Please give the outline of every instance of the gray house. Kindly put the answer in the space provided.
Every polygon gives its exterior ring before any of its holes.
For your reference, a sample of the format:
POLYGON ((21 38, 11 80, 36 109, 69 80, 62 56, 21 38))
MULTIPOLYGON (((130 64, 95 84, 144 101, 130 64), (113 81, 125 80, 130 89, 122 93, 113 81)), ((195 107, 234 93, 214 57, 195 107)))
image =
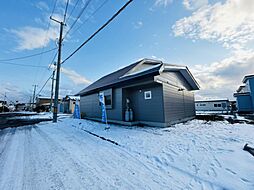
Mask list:
POLYGON ((84 118, 96 120, 101 120, 101 109, 98 96, 99 92, 104 92, 108 121, 110 122, 131 125, 141 124, 146 125, 164 127, 180 122, 189 120, 195 117, 195 113, 194 90, 199 90, 199 86, 186 66, 167 64, 157 60, 144 59, 130 65, 101 78, 77 94, 80 95, 80 107, 81 113, 84 118), (128 119, 125 115, 130 116, 128 119))

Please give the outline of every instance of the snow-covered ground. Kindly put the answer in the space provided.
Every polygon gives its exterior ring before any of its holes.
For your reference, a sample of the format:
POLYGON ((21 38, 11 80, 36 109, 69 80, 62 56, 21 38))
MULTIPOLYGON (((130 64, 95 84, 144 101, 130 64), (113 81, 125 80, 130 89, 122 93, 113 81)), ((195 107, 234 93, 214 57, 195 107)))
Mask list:
POLYGON ((254 157, 241 149, 246 142, 254 147, 254 125, 236 124, 232 125, 225 122, 207 122, 195 120, 169 128, 147 128, 116 126, 111 125, 110 130, 104 131, 105 125, 90 121, 67 118, 61 118, 57 124, 46 122, 33 126, 29 126, 0 130, 0 189, 102 189, 201 189, 245 189, 254 190, 254 157), (103 140, 97 136, 100 136, 115 142, 119 145, 103 140))

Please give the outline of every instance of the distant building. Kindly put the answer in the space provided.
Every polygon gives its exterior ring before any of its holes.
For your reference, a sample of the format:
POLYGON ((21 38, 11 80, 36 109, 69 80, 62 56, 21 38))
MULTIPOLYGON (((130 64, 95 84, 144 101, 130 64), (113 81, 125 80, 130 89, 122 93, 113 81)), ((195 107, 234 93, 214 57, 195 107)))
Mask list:
POLYGON ((239 113, 254 113, 254 75, 246 75, 243 79, 243 85, 239 86, 239 87, 236 91, 236 93, 234 93, 234 97, 236 97, 237 107, 239 113))
POLYGON ((230 106, 230 101, 227 99, 215 99, 213 100, 201 100, 195 101, 195 105, 196 113, 220 113, 227 114, 231 111, 230 106))
POLYGON ((0 100, 0 107, 4 107, 2 106, 7 105, 7 101, 0 100))
POLYGON ((60 106, 60 112, 64 113, 68 113, 70 114, 74 113, 75 104, 77 103, 79 106, 80 98, 79 96, 68 95, 62 99, 60 106))
POLYGON ((26 103, 17 103, 15 106, 15 111, 26 111, 27 106, 26 103))
POLYGON ((101 78, 77 94, 80 95, 80 108, 82 116, 89 119, 101 120, 101 109, 98 96, 100 92, 104 92, 108 121, 121 124, 134 125, 138 124, 163 127, 167 126, 194 118, 195 116, 194 90, 199 90, 199 86, 187 67, 171 64, 167 64, 157 60, 144 59, 130 65, 101 78))
MULTIPOLYGON (((43 111, 49 111, 51 99, 50 97, 49 97, 40 96, 36 97, 36 106, 35 110, 40 111, 38 110, 43 111)), ((58 99, 59 105, 61 101, 61 98, 58 99)), ((52 105, 53 106, 54 104, 54 100, 53 98, 52 105)))

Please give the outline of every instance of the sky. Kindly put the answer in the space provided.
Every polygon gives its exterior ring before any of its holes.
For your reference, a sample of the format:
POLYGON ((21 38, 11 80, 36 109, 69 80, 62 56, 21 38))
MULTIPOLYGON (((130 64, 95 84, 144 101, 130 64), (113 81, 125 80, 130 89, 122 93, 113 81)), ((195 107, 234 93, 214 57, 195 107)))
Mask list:
MULTIPOLYGON (((196 99, 228 98, 233 99, 233 94, 240 84, 244 76, 254 73, 254 0, 248 0, 134 0, 116 19, 72 57, 62 65, 60 85, 60 96, 77 93, 88 85, 105 75, 130 64, 142 58, 158 59, 168 63, 186 65, 190 70, 202 88, 194 93, 196 99)), ((50 16, 62 22, 67 0, 9 0, 1 2, 0 11, 0 100, 6 94, 8 100, 23 102, 28 102, 33 92, 33 85, 38 85, 36 94, 44 96, 50 96, 51 80, 41 89, 52 73, 54 58, 56 50, 38 56, 22 59, 5 61, 9 59, 40 53, 57 47, 57 40, 59 36, 59 24, 49 19, 50 16)), ((64 38, 62 50, 62 60, 72 53, 75 49, 103 24, 127 1, 101 0, 70 0, 66 17, 66 25, 64 29, 64 38)))

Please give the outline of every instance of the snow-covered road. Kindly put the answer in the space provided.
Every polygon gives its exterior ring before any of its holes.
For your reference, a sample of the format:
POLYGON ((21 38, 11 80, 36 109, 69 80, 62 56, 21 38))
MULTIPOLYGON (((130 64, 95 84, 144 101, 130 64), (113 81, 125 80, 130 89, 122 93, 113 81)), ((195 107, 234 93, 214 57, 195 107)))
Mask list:
POLYGON ((241 149, 245 142, 254 145, 254 126, 242 124, 231 125, 223 122, 206 123, 196 120, 170 128, 159 129, 153 128, 120 127, 112 125, 110 131, 105 131, 103 124, 84 120, 63 119, 55 125, 49 122, 36 125, 17 128, 10 128, 0 131, 0 190, 19 189, 135 189, 242 189, 254 190, 254 157, 241 149), (119 146, 85 132, 86 130, 119 143, 119 146))

